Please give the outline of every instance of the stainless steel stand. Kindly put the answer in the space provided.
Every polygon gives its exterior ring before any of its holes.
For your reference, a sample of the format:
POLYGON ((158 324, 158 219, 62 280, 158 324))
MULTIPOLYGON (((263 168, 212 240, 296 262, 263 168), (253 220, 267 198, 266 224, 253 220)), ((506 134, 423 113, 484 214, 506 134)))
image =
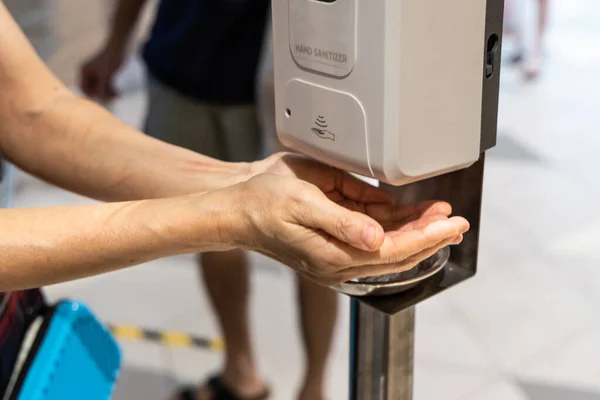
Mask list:
POLYGON ((477 268, 477 259, 480 225, 480 214, 483 180, 484 154, 481 159, 470 168, 398 188, 386 187, 397 196, 399 203, 406 204, 432 198, 446 200, 452 204, 456 214, 464 216, 471 222, 471 229, 465 236, 462 244, 452 249, 449 260, 444 269, 408 291, 396 295, 376 297, 356 297, 352 299, 350 335, 351 362, 350 379, 350 400, 413 400, 415 305, 475 275, 477 268))
POLYGON ((414 369, 413 360, 415 320, 415 308, 411 307, 393 315, 389 315, 353 298, 351 305, 351 340, 350 344, 351 352, 351 377, 350 400, 413 400, 413 373, 414 369))
POLYGON ((409 204, 425 200, 436 199, 448 201, 453 206, 454 214, 466 217, 471 224, 471 229, 465 236, 461 245, 452 249, 449 261, 442 271, 406 292, 396 295, 380 297, 357 297, 352 299, 350 335, 350 400, 413 400, 415 305, 474 276, 477 270, 485 154, 496 143, 501 41, 497 40, 502 31, 504 0, 487 0, 486 30, 487 44, 485 51, 485 70, 497 71, 490 76, 484 75, 483 82, 481 141, 481 158, 469 168, 400 187, 383 186, 396 195, 399 204, 409 204))

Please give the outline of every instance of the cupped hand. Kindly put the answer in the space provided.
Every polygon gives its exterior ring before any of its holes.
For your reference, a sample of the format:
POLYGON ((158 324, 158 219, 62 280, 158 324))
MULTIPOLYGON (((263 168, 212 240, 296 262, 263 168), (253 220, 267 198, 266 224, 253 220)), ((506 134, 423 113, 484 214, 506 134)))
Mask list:
POLYGON ((360 180, 350 174, 336 168, 325 165, 313 159, 299 154, 289 153, 278 153, 256 163, 252 167, 255 173, 268 173, 297 178, 313 184, 332 200, 338 202, 347 201, 365 205, 375 203, 384 203, 391 204, 395 201, 393 195, 386 191, 375 187, 360 180))
POLYGON ((448 218, 452 211, 449 204, 442 202, 430 202, 414 205, 394 205, 390 195, 347 174, 309 163, 292 166, 289 171, 281 170, 281 174, 261 174, 245 182, 207 195, 211 202, 221 208, 224 221, 223 231, 233 239, 233 245, 261 253, 277 260, 319 283, 329 285, 357 278, 401 272, 411 268, 443 247, 459 243, 469 227, 468 222, 460 217, 448 218), (291 175, 306 178, 302 180, 291 175))

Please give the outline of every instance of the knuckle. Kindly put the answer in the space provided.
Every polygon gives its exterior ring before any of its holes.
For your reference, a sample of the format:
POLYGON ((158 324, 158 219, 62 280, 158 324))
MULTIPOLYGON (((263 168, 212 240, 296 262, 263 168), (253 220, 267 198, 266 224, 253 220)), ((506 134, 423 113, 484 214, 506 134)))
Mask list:
POLYGON ((344 218, 340 218, 336 220, 334 230, 335 228, 335 232, 339 235, 344 234, 346 231, 348 224, 347 220, 344 218))
POLYGON ((335 229, 338 235, 342 237, 347 237, 349 233, 355 229, 357 225, 356 219, 351 217, 346 216, 338 219, 335 224, 335 229))
POLYGON ((315 194, 315 190, 316 188, 312 185, 308 183, 304 182, 300 182, 302 183, 296 188, 295 188, 297 192, 296 199, 302 203, 305 203, 309 201, 315 194))

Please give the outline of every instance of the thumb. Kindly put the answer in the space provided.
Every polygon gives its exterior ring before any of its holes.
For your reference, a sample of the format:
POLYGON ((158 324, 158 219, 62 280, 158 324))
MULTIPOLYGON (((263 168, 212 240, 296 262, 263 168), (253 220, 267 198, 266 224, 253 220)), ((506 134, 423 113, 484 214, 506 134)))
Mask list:
POLYGON ((383 227, 376 221, 367 215, 357 212, 351 211, 341 206, 330 200, 320 190, 313 196, 306 196, 301 204, 296 216, 299 223, 308 227, 319 229, 324 231, 341 241, 351 246, 361 250, 370 251, 376 251, 383 245, 385 235, 383 227))

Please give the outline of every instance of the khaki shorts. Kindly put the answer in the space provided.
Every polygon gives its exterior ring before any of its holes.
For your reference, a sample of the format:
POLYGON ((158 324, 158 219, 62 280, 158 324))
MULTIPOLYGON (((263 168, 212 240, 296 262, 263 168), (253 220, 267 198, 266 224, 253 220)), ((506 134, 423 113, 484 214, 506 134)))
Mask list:
POLYGON ((215 158, 225 161, 238 162, 249 162, 254 161, 259 157, 260 139, 260 131, 256 107, 251 105, 245 106, 215 106, 196 101, 179 93, 154 79, 150 77, 149 86, 148 112, 146 119, 144 131, 149 135, 160 140, 215 158))

